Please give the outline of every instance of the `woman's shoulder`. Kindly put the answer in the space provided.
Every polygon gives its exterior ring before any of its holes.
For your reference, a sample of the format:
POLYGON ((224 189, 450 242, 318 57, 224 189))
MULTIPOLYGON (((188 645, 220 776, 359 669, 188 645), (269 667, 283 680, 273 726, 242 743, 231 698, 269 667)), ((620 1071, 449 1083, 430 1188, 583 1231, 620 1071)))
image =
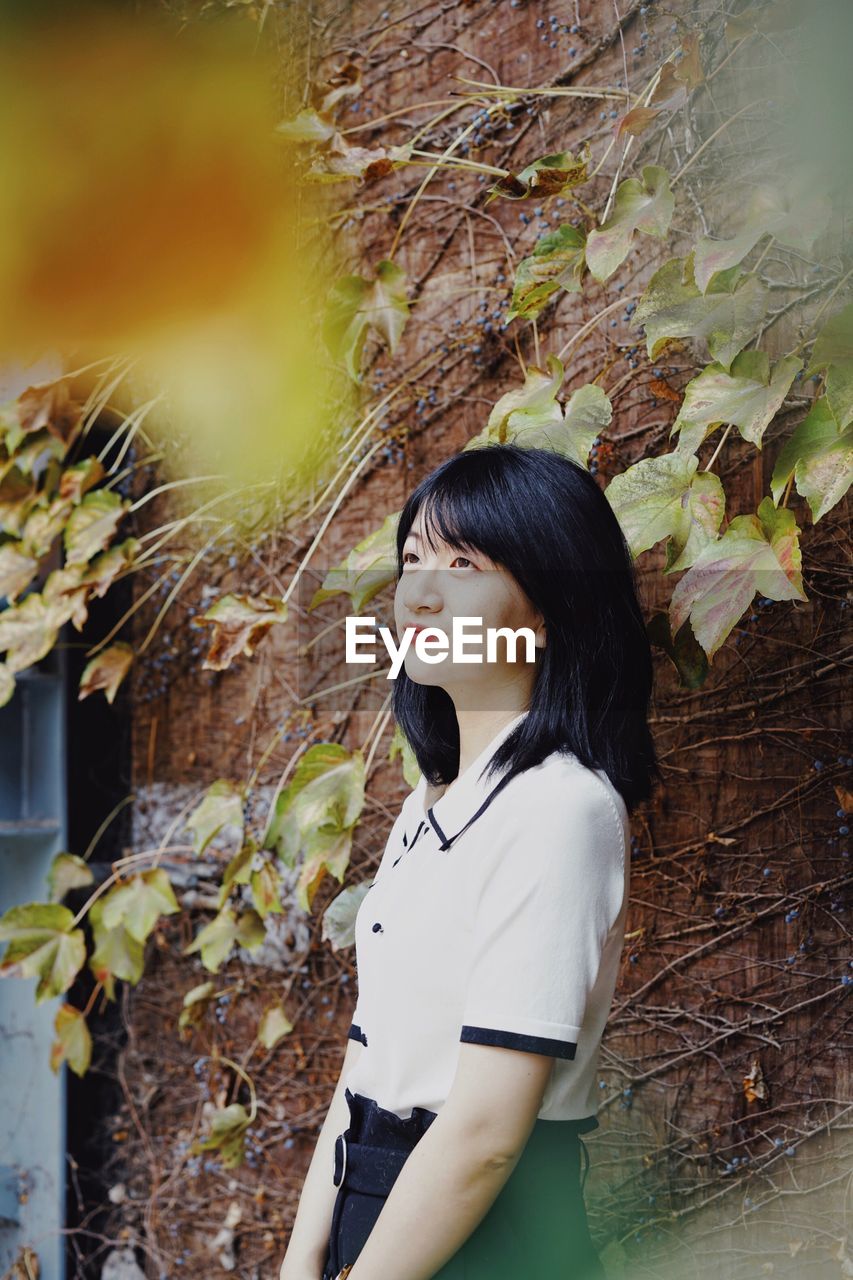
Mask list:
POLYGON ((569 749, 559 749, 552 752, 538 764, 512 778, 504 789, 504 802, 495 817, 506 822, 512 816, 532 830, 569 829, 577 833, 586 826, 593 832, 609 831, 619 835, 618 845, 629 840, 629 817, 625 801, 605 770, 584 765, 569 749))

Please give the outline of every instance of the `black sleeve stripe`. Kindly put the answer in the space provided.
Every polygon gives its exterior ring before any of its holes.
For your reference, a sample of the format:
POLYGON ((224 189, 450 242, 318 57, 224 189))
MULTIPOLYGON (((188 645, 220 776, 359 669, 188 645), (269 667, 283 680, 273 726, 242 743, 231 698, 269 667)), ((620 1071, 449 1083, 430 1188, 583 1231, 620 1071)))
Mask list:
POLYGON ((352 1023, 349 1029, 347 1038, 352 1039, 359 1040, 363 1045, 367 1046, 367 1038, 361 1027, 354 1023, 352 1023))
POLYGON ((473 1043, 513 1049, 520 1051, 538 1053, 568 1060, 575 1059, 577 1043, 506 1031, 467 1025, 462 1025, 460 1040, 467 1043, 473 1043))

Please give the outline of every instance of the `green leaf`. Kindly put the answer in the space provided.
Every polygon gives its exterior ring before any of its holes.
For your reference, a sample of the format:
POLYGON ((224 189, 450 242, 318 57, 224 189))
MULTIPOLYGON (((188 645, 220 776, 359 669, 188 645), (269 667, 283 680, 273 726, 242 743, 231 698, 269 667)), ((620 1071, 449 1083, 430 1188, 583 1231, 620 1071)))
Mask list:
POLYGON ((797 357, 788 357, 778 361, 771 376, 768 356, 764 351, 746 350, 736 355, 729 373, 717 362, 709 365, 687 385, 682 406, 670 434, 679 433, 678 450, 692 454, 696 452, 711 430, 722 423, 731 423, 737 426, 743 438, 760 448, 764 432, 780 408, 802 363, 797 357))
POLYGON ((672 258, 655 272, 632 317, 633 326, 644 326, 649 359, 654 360, 661 347, 671 338, 692 338, 705 340, 713 357, 727 370, 734 358, 754 334, 766 311, 766 292, 756 276, 750 275, 741 278, 725 273, 716 273, 705 292, 701 294, 693 279, 691 254, 686 259, 672 258))
POLYGON ((602 388, 592 384, 577 388, 564 410, 555 397, 563 381, 563 366, 557 356, 549 355, 546 360, 548 373, 529 365, 523 386, 503 395, 494 406, 485 429, 466 443, 465 449, 479 447, 493 442, 501 444, 510 441, 521 446, 547 448, 568 457, 586 468, 593 439, 609 424, 612 414, 610 402, 602 388))
POLYGON ((276 798, 262 843, 265 849, 275 852, 286 865, 293 867, 301 850, 307 851, 312 841, 320 841, 314 847, 316 852, 325 840, 351 830, 360 815, 364 802, 364 758, 360 751, 350 752, 339 743, 318 743, 309 748, 300 758, 292 779, 276 798))
POLYGON ((38 559, 26 553, 21 543, 8 542, 0 546, 0 597, 5 597, 10 601, 14 600, 33 580, 39 569, 38 559))
POLYGON ((662 456, 642 459, 611 479, 605 493, 618 519, 633 556, 637 557, 665 537, 669 539, 665 572, 671 572, 686 568, 693 563, 707 544, 714 542, 725 511, 725 495, 718 476, 712 472, 697 472, 698 460, 694 455, 676 451, 662 456))
POLYGON ((207 981, 192 988, 184 997, 182 1004, 182 1011, 179 1017, 178 1024, 181 1031, 200 1025, 215 992, 215 982, 207 981))
POLYGON ((205 1139, 196 1141, 192 1149, 195 1154, 209 1150, 219 1150, 224 1168, 238 1168, 243 1162, 245 1151, 245 1136, 251 1122, 249 1115, 241 1103, 233 1103, 223 1109, 218 1110, 212 1118, 210 1135, 205 1139))
POLYGON ((254 597, 237 594, 226 594, 218 599, 205 613, 194 619, 195 626, 209 624, 213 626, 211 645, 202 665, 205 670, 226 670, 238 655, 251 656, 272 625, 285 622, 288 616, 288 606, 280 599, 266 594, 254 597))
POLYGON ((531 254, 520 262, 516 271, 511 307, 506 316, 507 323, 519 316, 528 319, 536 318, 554 294, 561 290, 579 292, 584 268, 585 229, 570 225, 563 225, 539 238, 531 254))
POLYGON ((195 939, 185 950, 183 954, 187 955, 200 952, 203 965, 211 972, 216 972, 237 943, 251 951, 263 943, 265 936, 263 922, 254 911, 245 912, 238 918, 230 906, 220 910, 214 919, 201 929, 195 939))
POLYGON ((112 705, 117 691, 133 661, 134 653, 132 646, 124 642, 118 641, 102 650, 86 664, 80 679, 78 700, 82 700, 97 690, 103 690, 108 703, 112 705))
POLYGON ((250 838, 246 842, 231 859, 227 865, 222 879, 218 907, 222 907, 227 899, 231 888, 233 884, 241 884, 248 885, 251 879, 252 865, 259 846, 250 838))
POLYGON ((114 999, 114 977, 134 985, 138 983, 144 971, 144 945, 131 935, 121 922, 109 928, 103 922, 104 899, 97 899, 89 910, 88 919, 93 931, 94 949, 89 961, 89 967, 99 982, 103 985, 108 997, 114 999))
POLYGON ((7 651, 6 666, 10 672, 19 671, 37 662, 51 650, 57 639, 59 624, 56 613, 51 605, 47 605, 40 594, 31 592, 18 604, 9 607, 0 614, 0 651, 7 651))
POLYGON ((89 587, 97 597, 102 598, 117 577, 132 565, 142 544, 135 538, 130 537, 99 555, 94 559, 80 578, 80 584, 89 587))
POLYGON ((825 192, 817 190, 801 190, 795 194, 763 181, 750 192, 737 233, 729 239, 700 238, 695 247, 695 277, 697 285, 703 292, 714 274, 739 264, 764 234, 772 234, 780 243, 809 253, 815 241, 824 230, 831 214, 831 206, 825 192))
POLYGON ((243 822, 243 801, 242 792, 226 779, 218 779, 208 787, 203 799, 190 816, 185 825, 193 832, 193 840, 196 855, 200 856, 215 836, 227 826, 232 826, 238 830, 242 840, 243 822))
POLYGON ((354 945, 355 939, 355 918, 362 901, 372 884, 372 880, 366 880, 357 885, 347 887, 333 899, 322 915, 322 940, 330 942, 334 951, 354 945))
POLYGON ((161 867, 134 875, 127 883, 115 885, 103 900, 102 922, 104 927, 109 930, 121 924, 129 935, 140 943, 144 943, 155 927, 161 916, 174 914, 180 911, 168 876, 161 867))
POLYGON ((670 658, 678 673, 681 684, 688 689, 700 689, 708 676, 709 666, 707 656, 697 641, 689 625, 682 625, 674 639, 671 633, 668 614, 663 610, 654 614, 647 625, 647 632, 650 642, 664 650, 670 658))
POLYGON ((288 1018, 281 1003, 277 1002, 265 1009, 261 1017, 258 1028, 258 1038, 266 1049, 271 1049, 286 1035, 292 1031, 293 1025, 288 1018))
POLYGON ((83 930, 73 928, 74 917, 66 907, 55 904, 31 903, 11 908, 0 920, 0 942, 8 943, 0 968, 0 976, 37 977, 36 1003, 60 995, 70 987, 87 957, 83 930))
POLYGON ((303 911, 310 914, 316 893, 327 874, 332 874, 341 884, 350 861, 353 829, 349 828, 339 833, 313 833, 305 840, 303 861, 296 887, 296 900, 303 911))
POLYGON ((281 878, 275 868, 270 861, 264 861, 261 867, 251 872, 250 885, 252 900, 259 915, 264 920, 270 913, 282 913, 283 909, 280 899, 281 878))
POLYGON ((70 500, 55 498, 49 502, 42 498, 29 514, 23 526, 21 535, 22 549, 38 558, 46 556, 50 551, 55 540, 65 528, 73 507, 70 500))
POLYGON ((129 499, 123 499, 112 490, 98 490, 86 494, 80 503, 71 513, 65 527, 64 539, 67 564, 86 563, 97 553, 104 550, 114 535, 118 524, 131 504, 129 499))
POLYGON ((615 196, 611 213, 602 227, 590 231, 586 247, 586 260, 592 275, 601 282, 608 279, 629 254, 635 230, 661 238, 668 232, 674 208, 674 197, 670 188, 668 172, 659 165, 644 165, 641 179, 630 177, 620 183, 615 196))
POLYGON ((820 370, 826 370, 825 387, 826 400, 840 428, 846 427, 853 419, 853 301, 831 318, 816 337, 809 367, 804 374, 807 378, 820 370))
POLYGON ((84 859, 67 852, 61 852, 54 857, 48 875, 51 902, 60 902, 71 889, 88 886, 93 883, 93 874, 90 866, 84 859))
POLYGON ((84 1076, 88 1070, 91 1062, 92 1044, 91 1036, 83 1013, 65 1002, 59 1009, 54 1022, 56 1038, 52 1046, 50 1057, 50 1065, 53 1071, 57 1072, 62 1062, 66 1061, 71 1069, 79 1077, 84 1076))
POLYGON ((551 153, 535 160, 516 175, 509 172, 488 189, 484 205, 499 197, 516 200, 533 197, 542 198, 559 195, 585 183, 588 177, 589 145, 585 143, 576 159, 572 152, 551 153))
POLYGON ((414 750, 400 728, 399 724, 395 722, 388 758, 389 763, 393 763, 398 753, 401 754, 404 779, 409 787, 414 789, 420 779, 421 771, 414 750))
POLYGON ((853 422, 841 431, 826 397, 817 400, 780 451, 771 479, 771 491, 777 504, 793 473, 797 492, 808 501, 814 524, 843 498, 853 481, 853 422))
POLYGON ((324 339, 334 358, 343 360, 350 376, 358 383, 361 379, 361 358, 368 331, 372 329, 383 338, 392 355, 399 342, 409 314, 405 271, 389 260, 379 262, 374 281, 355 275, 342 278, 331 288, 323 324, 324 339))
POLYGON ((675 634, 689 617, 693 632, 710 660, 758 593, 772 600, 808 600, 802 588, 799 531, 792 511, 774 506, 770 496, 763 498, 756 515, 743 515, 734 518, 721 538, 705 547, 673 591, 669 613, 672 630, 675 634))
POLYGON ((396 535, 400 512, 396 510, 387 516, 381 525, 353 547, 344 561, 327 573, 321 586, 314 594, 308 606, 312 610, 327 599, 342 592, 349 594, 355 614, 361 613, 366 604, 386 586, 396 581, 397 575, 396 535))

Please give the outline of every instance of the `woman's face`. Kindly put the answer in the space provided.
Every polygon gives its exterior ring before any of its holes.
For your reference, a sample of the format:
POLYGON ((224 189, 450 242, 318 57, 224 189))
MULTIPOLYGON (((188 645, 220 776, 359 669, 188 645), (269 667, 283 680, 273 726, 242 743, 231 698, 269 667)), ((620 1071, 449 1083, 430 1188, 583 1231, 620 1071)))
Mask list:
MULTIPOLYGON (((504 637, 496 638, 495 661, 487 661, 486 633, 488 628, 531 629, 535 638, 535 658, 545 644, 545 628, 541 617, 510 572, 473 547, 464 553, 440 540, 432 551, 424 536, 421 507, 403 546, 403 568, 395 594, 395 621, 398 645, 405 639, 406 629, 433 627, 447 640, 448 651, 440 662, 426 662, 416 654, 414 633, 404 660, 405 673, 416 683, 442 687, 456 699, 468 693, 468 705, 497 705, 502 689, 519 686, 529 694, 537 675, 535 661, 527 662, 525 637, 519 637, 515 646, 516 661, 509 661, 514 646, 504 637), (465 655, 482 655, 482 661, 453 660, 453 618, 464 618, 479 620, 466 625, 465 655)), ((433 656, 442 651, 434 645, 433 656)))

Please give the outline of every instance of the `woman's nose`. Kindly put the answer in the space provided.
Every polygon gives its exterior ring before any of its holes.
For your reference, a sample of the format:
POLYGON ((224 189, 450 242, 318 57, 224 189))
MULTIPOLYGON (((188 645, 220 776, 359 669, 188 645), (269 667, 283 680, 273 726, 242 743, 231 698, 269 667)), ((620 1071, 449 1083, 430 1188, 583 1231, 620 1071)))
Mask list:
POLYGON ((408 609, 413 611, 422 608, 429 611, 437 611, 442 607, 443 599, 439 577, 434 569, 418 568, 407 573, 400 585, 402 597, 408 609))

